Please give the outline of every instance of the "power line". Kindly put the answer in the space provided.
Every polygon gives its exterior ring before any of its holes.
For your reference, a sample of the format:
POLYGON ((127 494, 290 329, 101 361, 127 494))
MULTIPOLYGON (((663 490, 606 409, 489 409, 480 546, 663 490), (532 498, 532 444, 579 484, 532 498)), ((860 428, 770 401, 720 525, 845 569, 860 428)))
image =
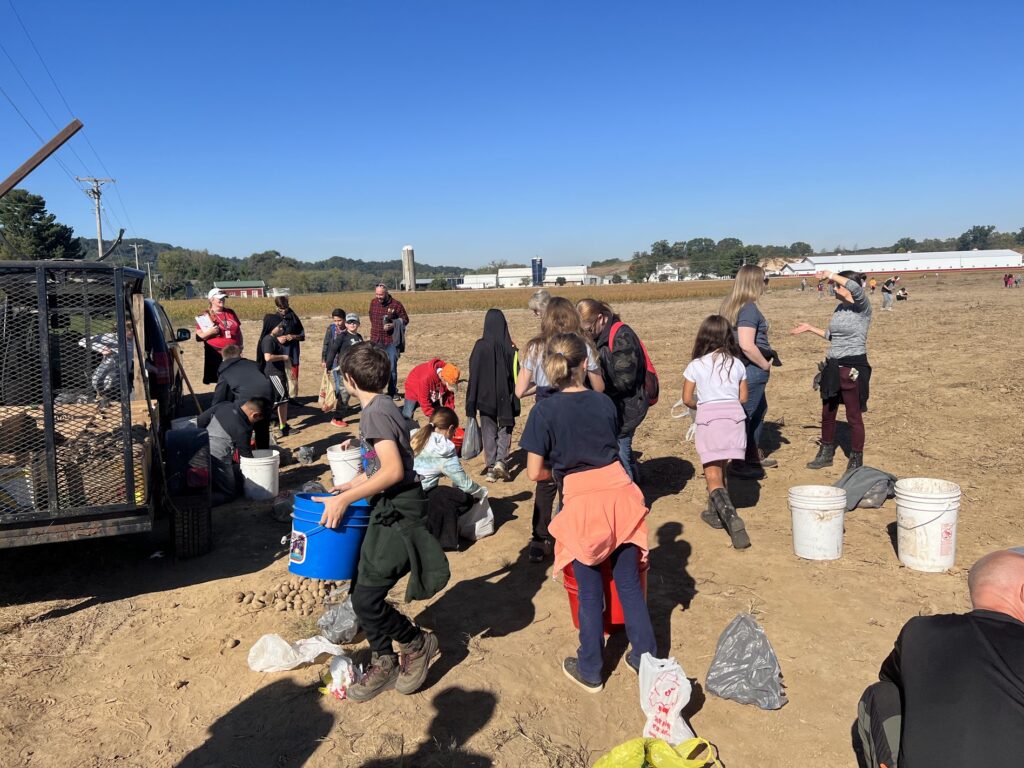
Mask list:
MULTIPOLYGON (((51 72, 27 28, 16 9, 12 0, 7 0, 21 28, 37 56, 51 83, 57 92, 69 114, 74 118, 75 114, 51 72)), ((83 130, 82 135, 99 163, 104 173, 109 177, 110 173, 106 167, 85 131, 83 130)), ((115 193, 119 201, 130 229, 135 233, 135 229, 118 188, 115 186, 115 193)))

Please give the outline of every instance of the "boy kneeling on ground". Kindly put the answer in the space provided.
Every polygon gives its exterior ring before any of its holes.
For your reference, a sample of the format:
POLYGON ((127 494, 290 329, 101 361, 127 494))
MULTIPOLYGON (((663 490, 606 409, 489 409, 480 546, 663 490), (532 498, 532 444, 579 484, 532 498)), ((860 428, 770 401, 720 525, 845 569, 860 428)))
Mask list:
POLYGON ((348 698, 364 702, 393 687, 403 694, 412 694, 424 684, 431 659, 439 651, 437 636, 419 628, 385 600, 389 592, 401 578, 410 573, 405 600, 428 599, 443 589, 451 576, 447 560, 439 544, 426 528, 427 502, 413 467, 414 459, 404 416, 391 398, 383 394, 390 380, 391 367, 387 354, 366 342, 353 346, 341 361, 341 372, 347 390, 359 400, 362 410, 360 422, 360 446, 366 471, 349 482, 335 487, 336 495, 315 498, 325 504, 321 525, 337 528, 349 504, 368 497, 372 507, 370 523, 360 553, 358 568, 351 589, 354 610, 371 646, 372 662, 362 681, 348 688, 348 698), (397 641, 399 654, 393 649, 397 641))

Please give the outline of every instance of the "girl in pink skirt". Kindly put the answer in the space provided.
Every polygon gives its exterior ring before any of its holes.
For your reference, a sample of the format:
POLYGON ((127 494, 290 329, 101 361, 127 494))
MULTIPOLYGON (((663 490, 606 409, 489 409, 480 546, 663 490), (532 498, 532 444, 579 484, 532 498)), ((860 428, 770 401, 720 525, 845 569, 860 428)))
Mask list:
POLYGON ((700 516, 714 528, 725 528, 735 548, 742 549, 751 545, 742 520, 737 514, 724 483, 728 461, 734 459, 743 460, 746 447, 745 413, 742 406, 748 395, 745 366, 728 320, 720 315, 710 315, 703 322, 698 332, 690 362, 684 371, 683 403, 696 411, 696 445, 703 467, 709 495, 709 506, 700 516))

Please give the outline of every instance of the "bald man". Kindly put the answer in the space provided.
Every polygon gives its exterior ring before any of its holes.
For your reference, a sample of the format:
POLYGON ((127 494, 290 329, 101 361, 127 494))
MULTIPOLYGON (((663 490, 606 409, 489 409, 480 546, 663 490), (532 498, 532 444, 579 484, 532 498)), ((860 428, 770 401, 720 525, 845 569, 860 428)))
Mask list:
POLYGON ((913 617, 902 629, 893 650, 880 669, 879 682, 869 687, 860 700, 855 741, 861 768, 922 768, 979 765, 989 768, 1020 768, 1024 763, 1024 549, 995 551, 981 558, 970 570, 968 583, 973 610, 966 614, 913 617))

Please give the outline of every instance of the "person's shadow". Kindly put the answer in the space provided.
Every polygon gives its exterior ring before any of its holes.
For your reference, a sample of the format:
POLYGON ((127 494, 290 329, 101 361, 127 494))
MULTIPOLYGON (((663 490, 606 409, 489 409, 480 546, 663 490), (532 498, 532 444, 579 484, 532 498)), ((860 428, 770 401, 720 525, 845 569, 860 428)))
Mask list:
POLYGON ((322 701, 327 701, 317 694, 315 688, 299 685, 287 678, 270 684, 256 692, 229 711, 210 726, 207 742, 189 753, 177 764, 176 768, 206 768, 241 765, 251 768, 275 768, 304 765, 334 726, 334 715, 323 708, 322 701))
POLYGON ((437 633, 443 652, 432 666, 425 687, 428 688, 468 657, 474 638, 506 637, 532 625, 536 611, 533 600, 547 577, 547 569, 542 565, 529 562, 529 543, 520 550, 518 558, 489 573, 457 583, 416 617, 416 623, 430 627, 437 633))
POLYGON ((651 459, 640 464, 640 479, 639 484, 644 493, 648 507, 661 497, 677 495, 695 475, 695 468, 691 462, 672 456, 664 456, 651 459))
POLYGON ((693 599, 697 593, 695 580, 687 572, 688 560, 692 552, 691 544, 682 538, 683 526, 678 522, 666 522, 657 531, 657 546, 651 549, 649 555, 650 568, 647 575, 647 601, 656 640, 663 656, 670 656, 672 647, 671 628, 672 616, 678 606, 683 610, 688 610, 693 599))
POLYGON ((462 746, 491 720, 496 709, 497 699, 494 694, 486 691, 469 691, 453 686, 442 691, 433 698, 433 705, 436 713, 428 728, 427 735, 419 744, 414 753, 406 754, 403 749, 400 755, 372 759, 361 764, 358 768, 415 768, 431 766, 458 766, 462 768, 491 768, 494 764, 490 757, 480 754, 462 751, 462 746))

